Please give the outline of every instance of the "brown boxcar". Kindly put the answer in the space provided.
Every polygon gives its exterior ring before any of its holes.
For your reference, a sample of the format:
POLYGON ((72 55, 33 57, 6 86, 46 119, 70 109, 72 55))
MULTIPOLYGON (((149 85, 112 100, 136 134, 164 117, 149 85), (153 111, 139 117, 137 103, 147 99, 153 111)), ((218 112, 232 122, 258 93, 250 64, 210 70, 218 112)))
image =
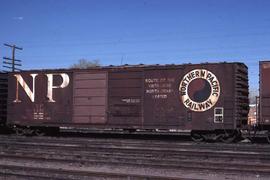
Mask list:
POLYGON ((247 67, 241 63, 208 63, 204 64, 198 64, 150 66, 141 65, 133 66, 102 67, 83 70, 71 70, 27 71, 19 73, 9 73, 8 118, 8 123, 12 124, 32 126, 75 126, 93 128, 152 129, 174 129, 202 131, 217 130, 233 130, 238 129, 247 124, 248 104, 248 86, 247 67))
POLYGON ((263 126, 268 129, 270 128, 270 84, 269 80, 270 74, 270 61, 260 61, 259 67, 260 69, 260 77, 259 92, 260 96, 259 105, 259 125, 263 126))

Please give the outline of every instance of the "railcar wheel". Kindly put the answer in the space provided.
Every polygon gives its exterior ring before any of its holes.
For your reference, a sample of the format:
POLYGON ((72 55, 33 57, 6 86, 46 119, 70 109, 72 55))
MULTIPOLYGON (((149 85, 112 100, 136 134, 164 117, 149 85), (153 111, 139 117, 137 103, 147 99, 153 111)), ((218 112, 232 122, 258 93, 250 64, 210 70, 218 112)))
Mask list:
POLYGON ((222 135, 217 134, 214 132, 209 132, 207 133, 202 135, 205 141, 212 142, 216 142, 220 140, 218 139, 220 139, 222 135))
POLYGON ((236 141, 236 140, 239 136, 239 134, 240 136, 239 131, 234 131, 226 132, 225 130, 225 132, 221 138, 220 139, 222 142, 227 143, 231 143, 235 141, 236 141))
POLYGON ((267 142, 270 143, 270 132, 269 130, 266 136, 267 142))
POLYGON ((25 133, 24 129, 20 128, 16 128, 15 131, 16 135, 21 136, 25 135, 25 133))
POLYGON ((227 135, 223 136, 220 140, 224 143, 230 143, 235 142, 233 141, 237 138, 236 137, 235 135, 225 136, 227 135))
POLYGON ((191 132, 191 139, 195 142, 203 142, 204 140, 204 138, 200 133, 196 132, 191 132))
POLYGON ((35 135, 38 136, 44 136, 45 134, 42 130, 38 129, 37 128, 34 132, 35 135))

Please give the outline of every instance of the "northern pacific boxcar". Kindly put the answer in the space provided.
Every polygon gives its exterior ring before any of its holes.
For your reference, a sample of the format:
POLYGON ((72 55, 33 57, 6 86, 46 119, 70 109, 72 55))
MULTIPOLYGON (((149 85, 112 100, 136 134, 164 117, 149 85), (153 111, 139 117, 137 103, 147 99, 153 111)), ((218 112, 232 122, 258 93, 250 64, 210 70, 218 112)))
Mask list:
POLYGON ((115 128, 135 130, 137 129, 192 130, 192 137, 197 140, 208 138, 220 138, 224 140, 235 138, 239 129, 247 124, 248 102, 248 86, 247 67, 241 63, 205 63, 207 64, 165 65, 150 65, 102 67, 80 70, 76 69, 66 70, 30 71, 9 74, 8 117, 8 124, 24 127, 65 126, 95 128, 115 128))
POLYGON ((270 84, 269 80, 270 74, 270 61, 260 61, 259 66, 260 72, 259 91, 260 96, 259 105, 259 122, 258 124, 264 129, 269 129, 270 131, 270 84))

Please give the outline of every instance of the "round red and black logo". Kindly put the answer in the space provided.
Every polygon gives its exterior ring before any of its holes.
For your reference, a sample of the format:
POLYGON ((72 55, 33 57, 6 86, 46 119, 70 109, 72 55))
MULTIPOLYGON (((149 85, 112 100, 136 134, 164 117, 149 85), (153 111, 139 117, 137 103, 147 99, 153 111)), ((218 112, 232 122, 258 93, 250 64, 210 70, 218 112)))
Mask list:
POLYGON ((179 88, 180 96, 183 103, 187 108, 193 111, 200 112, 206 111, 213 107, 215 105, 219 98, 220 94, 220 85, 218 80, 216 76, 211 72, 205 69, 196 69, 191 71, 186 74, 185 75, 180 83, 179 88))

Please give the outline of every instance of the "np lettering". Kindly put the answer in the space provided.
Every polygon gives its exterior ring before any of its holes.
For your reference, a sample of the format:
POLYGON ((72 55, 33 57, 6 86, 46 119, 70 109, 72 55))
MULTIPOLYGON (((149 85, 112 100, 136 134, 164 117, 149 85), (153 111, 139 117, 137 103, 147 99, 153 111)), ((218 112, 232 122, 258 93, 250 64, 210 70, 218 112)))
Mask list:
MULTIPOLYGON (((45 75, 47 78, 47 96, 48 102, 55 102, 55 100, 53 98, 53 90, 55 89, 64 88, 68 86, 70 81, 68 74, 64 73, 55 73, 51 74, 45 74, 45 75), (54 85, 53 78, 55 76, 60 76, 62 79, 62 81, 60 85, 54 85)), ((15 74, 14 76, 16 79, 16 98, 13 102, 17 103, 21 102, 20 98, 19 97, 19 88, 22 88, 26 94, 29 98, 31 102, 35 102, 35 92, 36 76, 37 78, 38 74, 30 74, 30 75, 32 78, 32 91, 29 86, 20 74, 15 74)))

